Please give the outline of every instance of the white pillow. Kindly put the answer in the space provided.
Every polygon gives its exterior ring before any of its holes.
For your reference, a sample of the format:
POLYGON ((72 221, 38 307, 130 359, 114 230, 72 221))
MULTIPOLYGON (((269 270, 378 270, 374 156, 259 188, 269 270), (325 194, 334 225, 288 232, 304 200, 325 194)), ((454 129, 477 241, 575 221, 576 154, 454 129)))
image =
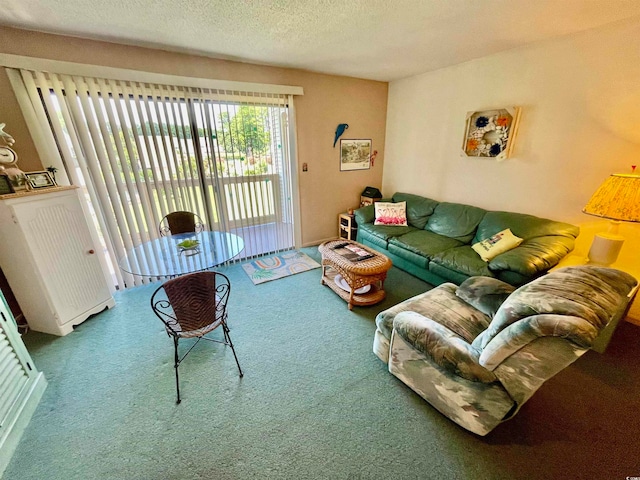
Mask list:
POLYGON ((375 202, 375 218, 374 225, 403 226, 407 226, 406 211, 406 201, 393 203, 379 202, 375 202))
POLYGON ((472 245, 472 249, 478 253, 484 262, 488 262, 498 255, 514 248, 522 243, 523 239, 516 236, 512 233, 510 229, 506 229, 489 238, 472 245))

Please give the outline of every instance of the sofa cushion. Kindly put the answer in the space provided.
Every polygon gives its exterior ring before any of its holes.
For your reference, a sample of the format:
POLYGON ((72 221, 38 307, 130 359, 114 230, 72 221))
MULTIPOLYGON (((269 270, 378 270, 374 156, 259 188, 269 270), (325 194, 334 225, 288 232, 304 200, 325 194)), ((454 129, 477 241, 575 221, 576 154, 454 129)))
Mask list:
POLYGON ((425 226, 429 218, 433 213, 439 202, 428 198, 412 194, 398 192, 393 195, 393 202, 406 202, 406 206, 407 220, 409 224, 419 229, 424 229, 425 226))
POLYGON ((429 261, 428 268, 429 273, 437 277, 445 279, 458 285, 465 281, 469 276, 434 263, 429 261))
POLYGON ((536 276, 525 276, 517 272, 505 270, 493 271, 492 272, 496 278, 517 288, 533 280, 539 276, 543 274, 542 272, 536 276))
POLYGON ((433 289, 404 301, 378 314, 376 318, 376 326, 385 337, 390 339, 394 320, 397 314, 404 311, 414 311, 443 325, 466 341, 471 342, 483 331, 487 328, 490 322, 490 318, 457 297, 455 293, 456 287, 453 283, 444 283, 433 289))
POLYGON ((405 226, 407 226, 406 206, 406 202, 377 202, 374 204, 375 214, 375 218, 374 225, 405 226))
POLYGON ((480 276, 469 278, 462 283, 456 291, 456 295, 463 300, 484 313, 486 315, 492 318, 502 304, 516 288, 511 285, 494 278, 480 276))
MULTIPOLYGON (((441 202, 436 207, 433 214, 430 217, 424 229, 445 236, 456 239, 464 243, 469 243, 474 237, 478 225, 485 215, 486 211, 480 208, 456 203, 441 202)), ((494 231, 492 234, 498 233, 494 231)))
POLYGON ((544 314, 572 315, 585 319, 599 330, 605 326, 612 317, 612 313, 617 312, 620 305, 626 304, 626 295, 637 283, 636 279, 624 272, 613 269, 592 266, 563 267, 519 288, 504 302, 496 313, 488 328, 474 340, 474 346, 483 349, 501 331, 519 320, 530 316, 544 314))
POLYGON ((358 236, 372 243, 385 249, 387 249, 389 239, 395 236, 398 236, 418 230, 414 227, 408 226, 403 226, 373 225, 373 223, 367 223, 362 225, 358 224, 358 236))
POLYGON ((543 218, 530 215, 510 212, 498 211, 488 211, 484 216, 479 224, 472 243, 478 242, 490 237, 503 230, 509 228, 517 236, 526 240, 537 237, 550 236, 562 236, 574 239, 579 235, 579 228, 568 223, 558 222, 543 218))
MULTIPOLYGON (((391 242, 395 239, 392 238, 389 243, 387 249, 389 254, 393 254, 402 259, 409 262, 413 265, 422 269, 427 269, 429 261, 428 257, 421 254, 416 253, 402 246, 395 245, 391 242)), ((395 265, 398 262, 394 262, 395 265)))
POLYGON ((574 243, 574 239, 569 237, 555 236, 544 236, 525 240, 516 248, 498 255, 489 262, 489 267, 494 273, 498 271, 505 271, 514 272, 531 279, 543 272, 547 271, 554 266, 566 255, 573 249, 574 243))
POLYGON ((462 245, 436 254, 431 258, 431 262, 462 274, 467 277, 476 276, 485 276, 492 277, 496 276, 490 270, 487 263, 483 261, 471 247, 470 245, 462 245))
POLYGON ((424 230, 416 230, 397 237, 394 237, 389 240, 390 250, 391 251, 391 245, 398 247, 394 251, 402 249, 406 249, 416 254, 429 258, 436 254, 464 244, 458 240, 440 235, 424 230))

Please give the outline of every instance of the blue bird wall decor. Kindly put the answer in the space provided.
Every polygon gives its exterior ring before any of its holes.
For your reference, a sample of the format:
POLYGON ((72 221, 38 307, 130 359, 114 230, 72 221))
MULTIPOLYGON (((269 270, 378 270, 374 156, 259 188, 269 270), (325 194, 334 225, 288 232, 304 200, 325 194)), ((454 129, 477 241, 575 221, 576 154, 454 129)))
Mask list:
POLYGON ((335 137, 333 147, 335 148, 337 142, 339 138, 344 132, 345 130, 349 128, 349 125, 345 123, 338 125, 335 132, 335 137))

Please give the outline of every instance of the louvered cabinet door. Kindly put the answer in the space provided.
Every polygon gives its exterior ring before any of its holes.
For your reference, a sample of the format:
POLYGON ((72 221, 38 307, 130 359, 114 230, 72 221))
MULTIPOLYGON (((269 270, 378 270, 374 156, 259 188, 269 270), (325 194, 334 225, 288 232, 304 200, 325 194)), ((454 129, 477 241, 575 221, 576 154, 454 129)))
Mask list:
MULTIPOLYGON (((6 428, 8 421, 8 413, 15 404, 26 385, 28 380, 28 371, 18 358, 14 349, 10 343, 4 328, 0 328, 0 429, 6 428)), ((3 319, 2 326, 5 327, 7 323, 2 312, 3 319)))
POLYGON ((115 304, 98 253, 99 242, 90 230, 90 221, 85 214, 76 189, 18 198, 6 201, 11 221, 4 236, 12 229, 10 241, 15 250, 13 258, 5 252, 2 265, 8 280, 31 328, 35 330, 58 335, 65 335, 91 315, 115 304), (22 253, 24 258, 19 258, 18 252, 22 253))
POLYGON ((9 309, 0 292, 0 476, 8 463, 22 433, 38 403, 46 386, 46 382, 42 373, 37 372, 17 330, 9 309))
POLYGON ((94 244, 88 230, 81 206, 75 194, 56 197, 55 201, 43 198, 14 206, 14 213, 23 231, 35 264, 39 270, 46 290, 54 307, 58 323, 62 324, 90 309, 97 304, 106 301, 111 295, 106 285, 94 244))

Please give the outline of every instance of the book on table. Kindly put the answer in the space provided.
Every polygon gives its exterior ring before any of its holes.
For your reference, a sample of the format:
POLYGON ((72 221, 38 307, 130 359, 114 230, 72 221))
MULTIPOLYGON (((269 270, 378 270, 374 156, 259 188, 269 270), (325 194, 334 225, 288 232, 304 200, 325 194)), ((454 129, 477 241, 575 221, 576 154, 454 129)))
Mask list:
POLYGON ((338 249, 341 251, 337 252, 344 258, 350 261, 355 262, 362 261, 368 259, 373 258, 375 255, 364 249, 356 245, 348 244, 338 249))

